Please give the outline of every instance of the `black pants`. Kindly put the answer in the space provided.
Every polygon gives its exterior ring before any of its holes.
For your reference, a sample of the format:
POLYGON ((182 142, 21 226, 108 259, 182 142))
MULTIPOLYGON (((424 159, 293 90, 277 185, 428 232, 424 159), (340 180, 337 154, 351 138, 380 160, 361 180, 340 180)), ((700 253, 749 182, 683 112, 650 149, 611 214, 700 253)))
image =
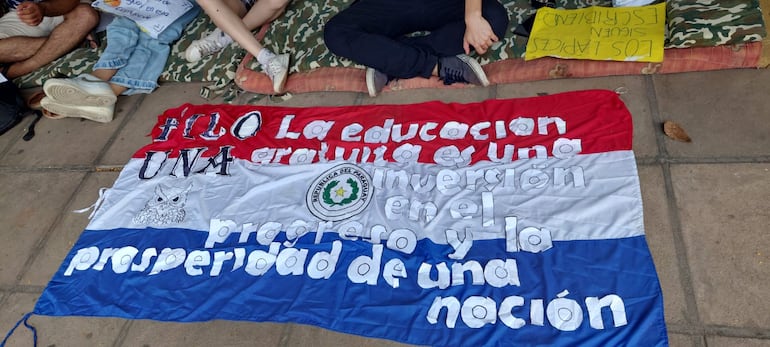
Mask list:
MULTIPOLYGON (((360 64, 377 69, 393 78, 429 77, 439 58, 463 53, 463 38, 465 31, 464 14, 465 0, 356 0, 353 4, 335 16, 325 25, 324 34, 325 43, 331 52, 360 64), (404 36, 411 33, 428 31, 430 33, 416 37, 404 36)), ((483 0, 482 15, 490 24, 495 34, 502 40, 507 30, 509 22, 507 11, 497 0, 483 0)))

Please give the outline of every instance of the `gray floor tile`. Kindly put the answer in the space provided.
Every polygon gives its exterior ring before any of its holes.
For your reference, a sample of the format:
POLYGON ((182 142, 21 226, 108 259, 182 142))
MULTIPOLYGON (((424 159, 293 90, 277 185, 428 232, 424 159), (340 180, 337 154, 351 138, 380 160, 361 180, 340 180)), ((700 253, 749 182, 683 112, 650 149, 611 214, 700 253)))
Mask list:
POLYGON ((663 292, 666 322, 683 322, 686 318, 686 310, 679 269, 674 242, 666 198, 665 184, 661 168, 656 166, 639 166, 639 172, 644 208, 645 231, 648 244, 654 260, 663 292))
POLYGON ((286 327, 284 324, 223 321, 216 321, 201 323, 174 323, 143 320, 133 321, 122 346, 151 346, 174 347, 205 346, 215 346, 219 347, 242 346, 278 347, 286 327))
MULTIPOLYGON (((32 122, 36 118, 34 114, 28 114, 21 122, 1 136, 0 137, 0 159, 2 156, 11 145, 18 141, 22 141, 22 138, 26 132, 27 129, 32 122)), ((22 97, 26 99, 31 95, 39 91, 42 91, 42 87, 38 88, 21 89, 22 97)))
POLYGON ((132 116, 131 120, 115 135, 113 142, 98 164, 105 165, 124 165, 136 151, 146 145, 151 143, 150 134, 157 121, 157 117, 168 109, 180 106, 186 103, 198 104, 211 103, 222 103, 221 98, 210 100, 203 99, 199 93, 201 87, 212 83, 174 83, 162 85, 151 94, 143 96, 143 100, 132 116))
POLYGON ((738 157, 756 155, 770 155, 770 122, 768 123, 767 88, 770 84, 770 71, 750 69, 664 75, 655 75, 654 82, 662 119, 675 121, 681 125, 692 139, 691 144, 669 140, 665 142, 668 153, 674 156, 708 158, 722 156, 738 157))
POLYGON ((297 107, 328 106, 332 106, 353 105, 357 103, 357 100, 361 98, 361 93, 349 92, 316 92, 312 93, 306 93, 293 95, 265 97, 266 105, 274 106, 297 107))
POLYGON ((658 151, 651 115, 651 107, 648 95, 647 83, 644 76, 611 76, 607 77, 580 79, 571 79, 527 82, 497 86, 497 98, 509 98, 532 97, 542 93, 552 94, 570 91, 597 89, 617 90, 622 93, 621 97, 632 116, 634 129, 633 149, 637 157, 649 157, 657 155, 658 151))
POLYGON ((323 346, 348 347, 384 347, 413 346, 392 341, 379 339, 367 338, 355 335, 340 333, 312 326, 295 324, 292 324, 288 340, 285 347, 323 346))
POLYGON ((9 130, 0 137, 0 161, 2 158, 3 154, 10 150, 15 143, 21 141, 26 131, 26 129, 33 120, 34 116, 29 116, 24 118, 20 123, 13 128, 9 130))
POLYGON ((708 347, 731 347, 735 346, 748 347, 766 347, 770 346, 770 340, 766 339, 735 338, 729 337, 711 336, 707 337, 708 347))
MULTIPOLYGON (((92 346, 96 347, 105 346, 112 346, 118 335, 125 320, 109 318, 56 317, 32 315, 27 322, 36 328, 38 337, 38 346, 75 347, 92 346)), ((4 333, 10 330, 17 321, 26 313, 31 312, 37 299, 38 295, 21 293, 12 295, 0 309, 0 330, 4 333)), ((6 346, 10 347, 33 346, 33 340, 31 331, 21 325, 9 339, 6 346)))
POLYGON ((119 337, 122 326, 126 324, 126 320, 114 318, 72 317, 60 317, 34 316, 28 321, 38 329, 38 346, 74 347, 91 346, 97 347, 102 346, 106 347, 113 346, 114 341, 119 337))
POLYGON ((674 334, 669 333, 669 347, 694 347, 699 345, 696 342, 696 338, 690 335, 674 334))
POLYGON ((770 236, 767 232, 767 224, 770 219, 767 198, 770 194, 770 164, 715 164, 711 165, 684 165, 672 167, 672 177, 694 288, 700 316, 705 324, 752 328, 770 326, 770 301, 766 300, 767 290, 770 285, 770 236))
POLYGON ((37 244, 47 232, 67 204, 74 191, 83 179, 84 173, 72 172, 27 173, 0 173, 0 196, 4 197, 0 202, 0 218, 3 222, 3 226, 0 230, 0 245, 4 245, 0 251, 0 285, 14 285, 30 254, 38 251, 37 244))
POLYGON ((54 120, 46 118, 42 118, 35 127, 36 136, 31 141, 16 141, 0 161, 0 165, 29 167, 38 166, 55 166, 92 165, 121 124, 122 119, 130 114, 139 98, 138 96, 120 97, 115 112, 115 119, 109 123, 100 123, 80 118, 67 118, 54 120))
POLYGON ((92 210, 82 213, 75 213, 70 211, 88 207, 98 199, 100 187, 110 188, 118 176, 118 172, 108 172, 106 173, 93 173, 89 174, 79 192, 71 203, 63 212, 63 218, 58 222, 53 231, 41 250, 31 256, 34 260, 30 269, 24 274, 20 283, 26 285, 45 286, 61 265, 65 257, 79 237, 81 233, 88 223, 88 216, 92 210))

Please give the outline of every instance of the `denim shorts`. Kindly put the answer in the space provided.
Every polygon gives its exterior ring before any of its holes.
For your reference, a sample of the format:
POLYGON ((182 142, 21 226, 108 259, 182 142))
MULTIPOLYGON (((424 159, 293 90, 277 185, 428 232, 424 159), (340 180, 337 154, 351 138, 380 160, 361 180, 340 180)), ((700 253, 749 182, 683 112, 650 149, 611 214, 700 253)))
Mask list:
POLYGON ((200 13, 200 8, 195 2, 193 8, 176 20, 161 33, 156 39, 142 31, 136 23, 124 17, 116 17, 107 27, 107 45, 93 69, 117 69, 116 74, 111 78, 110 83, 128 88, 122 95, 129 95, 143 93, 150 93, 158 86, 157 81, 164 70, 171 48, 171 44, 180 38, 185 28, 200 13))

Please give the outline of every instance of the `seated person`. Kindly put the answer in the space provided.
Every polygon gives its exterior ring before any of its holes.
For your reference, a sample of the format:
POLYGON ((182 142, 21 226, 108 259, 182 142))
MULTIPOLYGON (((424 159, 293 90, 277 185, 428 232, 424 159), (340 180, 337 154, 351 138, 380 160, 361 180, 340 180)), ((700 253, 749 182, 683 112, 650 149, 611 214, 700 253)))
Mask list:
POLYGON ((80 3, 80 0, 52 0, 36 2, 13 0, 5 0, 5 5, 11 10, 0 18, 0 72, 11 80, 29 73, 51 62, 77 47, 99 22, 99 15, 90 5, 80 3))
POLYGON ((469 83, 485 86, 490 84, 479 63, 467 55, 472 47, 478 54, 483 54, 506 33, 509 22, 507 11, 497 0, 357 0, 330 20, 324 28, 324 41, 331 52, 360 64, 367 66, 366 77, 367 90, 370 96, 376 96, 388 82, 394 79, 404 79, 419 76, 426 78, 437 76, 447 85, 457 82, 469 83), (427 35, 405 36, 419 31, 429 31, 427 35))
POLYGON ((157 86, 157 81, 164 69, 171 50, 171 44, 180 38, 185 28, 200 12, 200 8, 193 3, 189 10, 183 13, 158 34, 156 39, 134 21, 122 16, 116 16, 106 28, 107 46, 97 61, 91 74, 85 74, 69 79, 50 79, 45 82, 43 88, 46 96, 40 101, 46 115, 50 118, 80 117, 104 123, 110 122, 113 118, 114 108, 118 95, 129 95, 141 93, 151 93, 157 86))
POLYGON ((273 89, 276 94, 282 94, 288 74, 289 54, 283 54, 277 55, 261 45, 252 34, 253 30, 277 18, 284 12, 289 0, 227 0, 197 0, 199 5, 218 27, 207 36, 191 43, 185 52, 185 58, 191 62, 197 61, 203 57, 212 54, 221 50, 235 40, 243 48, 255 57, 261 65, 262 69, 269 77, 273 83, 273 89))

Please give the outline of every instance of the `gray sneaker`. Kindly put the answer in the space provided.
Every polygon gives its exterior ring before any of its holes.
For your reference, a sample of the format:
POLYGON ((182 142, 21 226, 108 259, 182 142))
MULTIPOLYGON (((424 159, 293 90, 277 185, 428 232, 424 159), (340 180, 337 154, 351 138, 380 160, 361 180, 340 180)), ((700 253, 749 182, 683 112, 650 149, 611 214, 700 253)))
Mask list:
POLYGON ((455 56, 439 58, 439 77, 446 86, 457 82, 466 83, 483 86, 488 86, 489 82, 480 64, 474 59, 464 54, 455 56))
POLYGON ((287 79, 290 59, 289 54, 278 54, 266 64, 261 65, 263 70, 270 78, 273 83, 273 89, 276 94, 282 94, 284 91, 284 86, 287 79))
POLYGON ((234 41, 229 35, 223 32, 218 27, 215 30, 205 37, 194 41, 188 46, 184 53, 185 59, 190 62, 195 62, 205 57, 220 51, 234 41))
POLYGON ((376 97, 379 93, 390 80, 386 74, 379 71, 373 68, 366 68, 366 82, 368 93, 371 97, 376 97))

